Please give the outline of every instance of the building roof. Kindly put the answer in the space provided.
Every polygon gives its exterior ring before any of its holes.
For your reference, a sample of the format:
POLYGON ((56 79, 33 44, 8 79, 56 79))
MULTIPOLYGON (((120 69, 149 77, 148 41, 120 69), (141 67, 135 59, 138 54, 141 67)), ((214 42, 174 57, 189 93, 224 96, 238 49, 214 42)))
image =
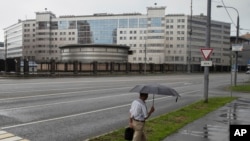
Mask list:
POLYGON ((242 37, 250 40, 250 33, 247 33, 247 34, 240 36, 242 37))
MULTIPOLYGON (((250 41, 250 39, 248 39, 244 37, 240 36, 242 37, 238 37, 239 42, 240 41, 245 41, 243 42, 247 41, 250 41)), ((231 36, 230 38, 231 42, 236 40, 236 36, 231 36)))
POLYGON ((124 47, 128 49, 131 48, 129 46, 121 45, 107 44, 70 44, 68 45, 67 45, 59 47, 60 49, 67 48, 71 48, 86 47, 103 47, 118 48, 123 47, 124 49, 124 47))

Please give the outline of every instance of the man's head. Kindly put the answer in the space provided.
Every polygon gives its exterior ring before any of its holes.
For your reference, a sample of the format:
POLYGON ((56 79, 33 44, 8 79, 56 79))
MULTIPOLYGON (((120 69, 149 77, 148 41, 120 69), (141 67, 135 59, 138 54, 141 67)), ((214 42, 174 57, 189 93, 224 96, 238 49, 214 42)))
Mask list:
POLYGON ((145 101, 145 99, 146 101, 148 97, 148 93, 140 93, 140 98, 145 101))

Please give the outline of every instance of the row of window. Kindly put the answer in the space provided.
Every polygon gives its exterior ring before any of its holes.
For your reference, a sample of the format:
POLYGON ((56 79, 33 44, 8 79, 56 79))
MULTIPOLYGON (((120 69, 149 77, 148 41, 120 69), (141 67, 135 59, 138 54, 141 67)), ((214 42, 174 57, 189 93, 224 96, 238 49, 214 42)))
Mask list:
POLYGON ((37 51, 27 51, 24 53, 28 54, 32 54, 33 52, 36 53, 58 53, 58 51, 56 50, 46 50, 48 51, 44 50, 39 50, 37 51))
MULTIPOLYGON (((166 23, 174 23, 174 19, 166 19, 166 23)), ((180 23, 185 23, 185 19, 177 19, 177 22, 180 23)))
POLYGON ((184 56, 166 56, 165 59, 165 61, 184 61, 184 56))
MULTIPOLYGON (((184 35, 185 33, 185 31, 177 31, 176 33, 179 35, 184 35)), ((169 35, 173 35, 174 33, 174 31, 166 31, 166 34, 169 35)))
MULTIPOLYGON (((166 25, 166 29, 173 29, 174 27, 174 25, 166 25)), ((177 25, 177 28, 180 29, 184 29, 185 27, 185 25, 177 25)))
MULTIPOLYGON (((184 48, 186 46, 183 44, 177 44, 176 47, 179 48, 184 48)), ((172 44, 166 44, 166 48, 173 48, 175 46, 172 44)))
MULTIPOLYGON (((51 38, 51 41, 57 41, 57 39, 61 41, 66 41, 67 39, 66 37, 62 37, 64 38, 51 38)), ((75 37, 68 37, 68 40, 69 41, 75 41, 75 37)))
MULTIPOLYGON (((146 53, 163 53, 165 51, 163 50, 156 50, 146 49, 146 53)), ((145 50, 138 50, 140 54, 141 53, 145 53, 145 50)), ((137 50, 133 50, 132 49, 133 53, 137 53, 137 50)))
MULTIPOLYGON (((30 29, 24 29, 24 32, 30 32, 32 30, 30 29)), ((32 29, 33 32, 35 32, 35 29, 32 29)))
MULTIPOLYGON (((129 40, 137 40, 137 37, 135 36, 131 37, 133 36, 128 37, 129 40)), ((118 38, 121 40, 127 40, 127 37, 125 36, 123 37, 118 38)), ((139 37, 139 40, 146 40, 148 38, 144 37, 139 37)))
MULTIPOLYGON (((138 57, 133 57, 133 61, 143 61, 145 60, 145 57, 140 57, 136 58, 138 57), (142 59, 143 59, 144 60, 142 60, 142 59)), ((150 57, 146 59, 149 61, 152 61, 152 57, 150 57)))
POLYGON ((33 51, 36 53, 57 53, 57 50, 39 50, 37 51, 33 51))
MULTIPOLYGON (((225 29, 229 30, 230 28, 230 26, 225 26, 227 25, 222 26, 224 25, 214 24, 212 22, 211 27, 214 28, 212 27, 218 28, 222 28, 223 27, 225 29)), ((206 25, 207 23, 203 21, 198 21, 192 20, 192 24, 202 25, 206 25)), ((190 19, 188 22, 190 23, 190 19)))
MULTIPOLYGON (((129 34, 137 34, 138 32, 136 30, 133 30, 129 31, 129 34)), ((140 33, 141 34, 146 34, 148 32, 145 30, 140 30, 139 34, 140 33)), ((120 31, 120 34, 127 34, 127 31, 120 31)))
POLYGON ((179 51, 175 50, 167 50, 167 53, 170 54, 178 54, 176 53, 181 54, 183 53, 182 50, 177 50, 179 51))
MULTIPOLYGON (((37 47, 34 45, 34 46, 25 45, 24 48, 24 49, 28 49, 33 48, 33 49, 37 47)), ((40 48, 43 47, 44 48, 49 47, 49 45, 38 45, 36 46, 40 48)), ((51 48, 54 48, 52 47, 56 48, 60 45, 50 45, 51 48)))
POLYGON ((55 57, 42 57, 42 60, 47 61, 52 60, 50 59, 54 60, 52 59, 58 60, 58 57, 53 58, 55 57))
MULTIPOLYGON (((30 27, 32 25, 30 24, 24 24, 24 27, 30 27)), ((33 25, 34 28, 35 26, 35 24, 31 24, 33 25)))
MULTIPOLYGON (((148 33, 164 33, 164 30, 149 30, 148 33)), ((185 33, 185 31, 177 31, 176 33, 179 35, 184 35, 185 33)), ((166 34, 169 35, 173 35, 174 33, 174 31, 166 31, 166 34)), ((145 29, 144 31, 140 31, 140 34, 146 34, 147 32, 145 29)), ((137 31, 131 31, 128 33, 133 34, 137 34, 137 31)), ((120 31, 120 34, 127 34, 127 31, 120 31)))
MULTIPOLYGON (((176 37, 176 40, 179 40, 177 41, 181 40, 185 40, 185 37, 176 37)), ((174 37, 166 37, 166 40, 174 40, 174 37)))
POLYGON ((75 32, 38 32, 35 34, 40 35, 75 35, 75 32))

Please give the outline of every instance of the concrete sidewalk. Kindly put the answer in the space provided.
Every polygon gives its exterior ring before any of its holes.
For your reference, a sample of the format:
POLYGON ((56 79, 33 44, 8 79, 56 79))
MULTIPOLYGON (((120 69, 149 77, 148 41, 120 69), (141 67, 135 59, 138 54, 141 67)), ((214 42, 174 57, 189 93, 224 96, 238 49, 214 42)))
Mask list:
POLYGON ((210 113, 204 117, 189 124, 178 131, 178 132, 171 135, 164 139, 163 141, 217 141, 229 141, 229 125, 231 124, 246 125, 250 125, 250 94, 248 94, 249 96, 242 97, 230 103, 229 103, 222 107, 217 110, 210 113))

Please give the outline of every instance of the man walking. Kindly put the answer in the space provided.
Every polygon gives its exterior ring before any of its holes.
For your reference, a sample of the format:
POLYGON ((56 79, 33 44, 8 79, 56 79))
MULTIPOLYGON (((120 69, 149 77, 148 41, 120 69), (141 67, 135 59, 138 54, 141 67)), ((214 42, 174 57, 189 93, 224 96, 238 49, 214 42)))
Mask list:
POLYGON ((147 100, 148 96, 148 94, 146 93, 140 93, 140 95, 139 99, 133 101, 131 106, 130 113, 130 117, 129 126, 134 129, 135 133, 134 131, 133 141, 146 141, 146 137, 144 132, 144 128, 145 122, 155 110, 153 105, 148 113, 147 108, 145 101, 147 100))

